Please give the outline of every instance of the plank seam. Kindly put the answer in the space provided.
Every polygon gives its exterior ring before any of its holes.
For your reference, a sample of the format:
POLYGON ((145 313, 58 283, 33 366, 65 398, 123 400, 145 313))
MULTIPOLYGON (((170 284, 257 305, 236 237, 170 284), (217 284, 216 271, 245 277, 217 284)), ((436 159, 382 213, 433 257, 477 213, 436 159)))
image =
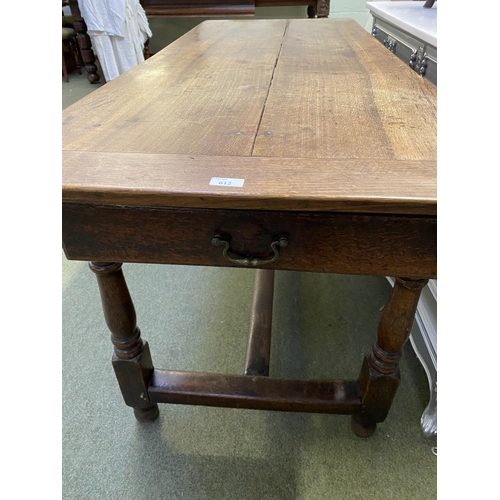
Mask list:
POLYGON ((255 135, 250 152, 250 156, 253 156, 253 153, 256 142, 267 103, 275 72, 282 50, 290 22, 290 20, 287 20, 281 43, 272 72, 270 81, 269 85, 262 110, 257 127, 255 135))

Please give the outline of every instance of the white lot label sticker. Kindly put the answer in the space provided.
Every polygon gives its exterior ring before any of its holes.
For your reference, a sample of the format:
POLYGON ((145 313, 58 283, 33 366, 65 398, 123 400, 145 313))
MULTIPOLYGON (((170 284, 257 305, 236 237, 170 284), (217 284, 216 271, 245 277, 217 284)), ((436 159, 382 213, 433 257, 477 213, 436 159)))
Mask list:
POLYGON ((223 178, 213 177, 210 181, 209 185, 216 186, 222 186, 239 187, 243 187, 244 182, 245 180, 244 179, 228 178, 223 178))

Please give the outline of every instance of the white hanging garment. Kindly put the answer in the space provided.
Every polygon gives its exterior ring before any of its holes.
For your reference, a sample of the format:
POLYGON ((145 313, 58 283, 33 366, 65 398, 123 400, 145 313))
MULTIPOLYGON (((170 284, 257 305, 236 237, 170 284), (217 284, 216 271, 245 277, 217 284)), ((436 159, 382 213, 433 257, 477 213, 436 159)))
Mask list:
POLYGON ((109 81, 144 61, 143 49, 145 41, 152 35, 145 12, 138 0, 78 0, 79 7, 83 18, 86 22, 93 49, 97 55, 106 80, 109 81))

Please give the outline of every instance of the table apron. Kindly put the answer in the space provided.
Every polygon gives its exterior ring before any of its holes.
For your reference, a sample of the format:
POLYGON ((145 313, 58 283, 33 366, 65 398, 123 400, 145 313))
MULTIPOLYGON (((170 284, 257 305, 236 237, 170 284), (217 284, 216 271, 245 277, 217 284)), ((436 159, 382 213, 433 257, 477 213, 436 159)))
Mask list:
POLYGON ((280 236, 285 236, 289 244, 280 250, 280 256, 276 261, 263 267, 270 269, 421 278, 436 278, 436 256, 437 224, 436 217, 428 216, 390 215, 287 211, 160 208, 63 203, 63 247, 68 259, 107 262, 125 262, 217 266, 235 266, 224 258, 221 246, 215 247, 211 241, 216 234, 229 241, 232 255, 269 260, 273 254, 270 243, 280 236))

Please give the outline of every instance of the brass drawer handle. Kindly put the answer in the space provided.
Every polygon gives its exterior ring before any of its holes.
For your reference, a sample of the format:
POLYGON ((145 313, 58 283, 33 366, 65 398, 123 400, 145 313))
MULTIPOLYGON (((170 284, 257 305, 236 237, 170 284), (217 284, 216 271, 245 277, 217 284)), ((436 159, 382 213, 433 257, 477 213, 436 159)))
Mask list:
POLYGON ((223 256, 227 261, 238 266, 245 267, 255 267, 270 264, 278 260, 280 256, 278 247, 285 247, 288 245, 288 241, 285 236, 280 236, 278 240, 271 242, 271 248, 274 252, 274 256, 268 259, 264 259, 248 257, 241 257, 231 252, 230 247, 230 243, 217 234, 215 234, 212 240, 212 245, 215 246, 224 245, 223 256))

